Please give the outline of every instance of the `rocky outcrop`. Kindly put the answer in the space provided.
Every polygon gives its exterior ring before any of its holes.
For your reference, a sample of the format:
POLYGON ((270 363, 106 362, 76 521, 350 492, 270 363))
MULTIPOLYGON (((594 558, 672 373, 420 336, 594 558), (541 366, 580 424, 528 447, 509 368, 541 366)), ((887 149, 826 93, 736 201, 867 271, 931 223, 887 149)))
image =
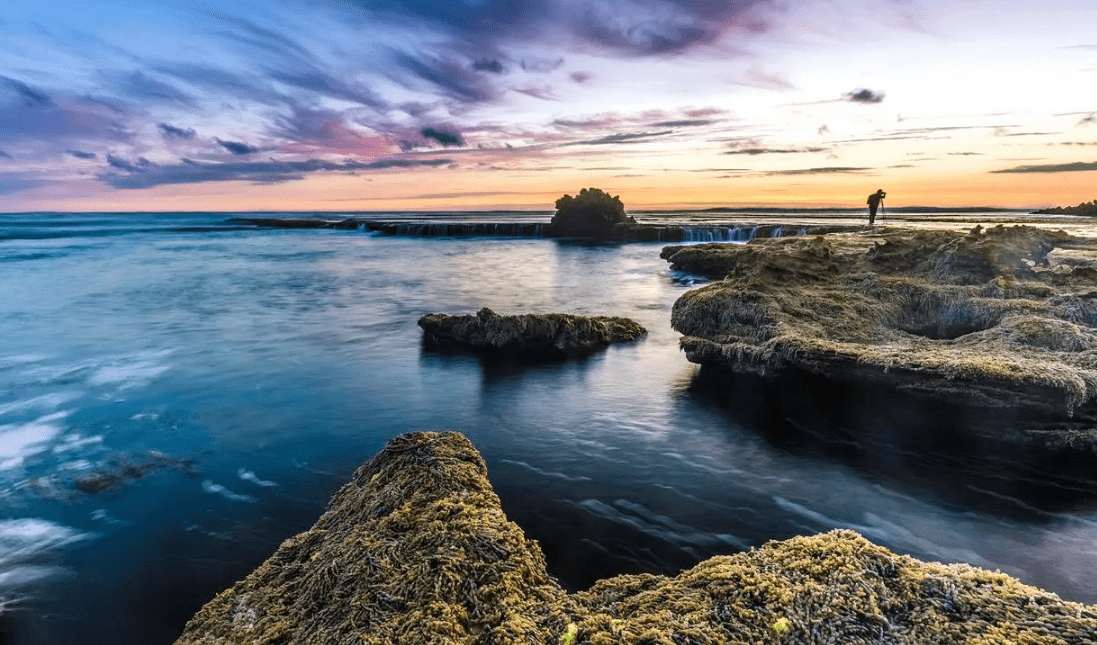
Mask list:
POLYGON ((485 463, 467 439, 458 433, 417 432, 396 437, 373 460, 359 468, 311 529, 289 539, 250 575, 214 598, 192 618, 176 645, 229 645, 315 643, 335 645, 588 644, 729 645, 767 643, 863 643, 984 645, 1090 643, 1097 634, 1097 607, 1068 602, 1008 576, 967 566, 921 562, 889 551, 848 530, 769 543, 750 552, 714 557, 672 578, 646 574, 620 576, 598 582, 588 590, 568 595, 547 573, 542 550, 507 519, 488 480, 485 463))
POLYGON ((557 210, 551 221, 551 226, 554 233, 559 236, 587 237, 601 239, 614 239, 622 237, 625 229, 636 224, 636 220, 626 214, 624 206, 619 197, 614 197, 596 188, 583 189, 574 197, 566 194, 555 202, 557 210))
POLYGON ((423 330, 428 342, 447 341, 476 349, 515 353, 557 356, 583 355, 615 343, 635 340, 647 334, 645 328, 631 319, 618 317, 586 317, 567 314, 530 314, 506 316, 500 315, 488 308, 483 308, 474 315, 455 316, 443 314, 428 314, 419 319, 418 324, 423 330))
POLYGON ((976 229, 966 233, 892 230, 880 235, 841 235, 761 240, 744 245, 705 245, 664 248, 663 256, 675 267, 724 279, 683 295, 674 305, 671 325, 682 334, 681 345, 690 361, 761 375, 798 370, 837 380, 883 384, 920 396, 990 408, 1007 408, 1066 423, 1091 416, 1097 391, 1097 245, 1064 234, 1025 226, 976 229))
POLYGON ((1097 216, 1097 199, 1090 202, 1083 202, 1076 206, 1060 207, 1056 207, 1033 211, 1036 214, 1069 215, 1075 215, 1091 217, 1097 216))

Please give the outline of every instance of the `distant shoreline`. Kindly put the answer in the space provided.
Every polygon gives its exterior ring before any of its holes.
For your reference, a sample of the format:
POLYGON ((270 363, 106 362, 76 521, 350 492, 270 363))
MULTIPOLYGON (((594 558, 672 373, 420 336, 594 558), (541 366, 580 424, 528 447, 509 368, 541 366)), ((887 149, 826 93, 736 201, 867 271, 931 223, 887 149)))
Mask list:
MULTIPOLYGON (((455 208, 436 210, 392 209, 370 210, 331 210, 309 209, 271 210, 258 209, 254 210, 218 211, 212 210, 176 211, 30 211, 0 212, 0 216, 25 215, 74 215, 129 214, 177 215, 218 214, 228 215, 251 214, 280 215, 289 214, 301 215, 306 214, 321 215, 338 214, 351 215, 396 214, 434 215, 453 214, 473 214, 480 215, 503 214, 545 215, 549 217, 556 211, 549 209, 487 209, 481 210, 455 208)), ((723 206, 699 209, 629 209, 629 213, 658 214, 752 213, 767 214, 859 213, 866 212, 867 207, 730 207, 723 206)), ((951 207, 905 206, 891 207, 884 205, 887 213, 929 214, 952 213, 960 214, 969 213, 1045 213, 1052 209, 984 207, 951 207)))

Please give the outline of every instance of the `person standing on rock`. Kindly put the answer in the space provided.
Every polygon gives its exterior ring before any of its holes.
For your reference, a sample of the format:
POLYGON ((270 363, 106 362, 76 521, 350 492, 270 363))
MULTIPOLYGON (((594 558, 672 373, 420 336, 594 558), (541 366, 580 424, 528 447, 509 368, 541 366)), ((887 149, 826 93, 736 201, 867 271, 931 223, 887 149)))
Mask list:
POLYGON ((886 194, 882 189, 878 189, 875 193, 869 195, 867 201, 869 209, 869 220, 870 226, 874 225, 874 221, 876 216, 877 210, 883 200, 886 196, 886 194))

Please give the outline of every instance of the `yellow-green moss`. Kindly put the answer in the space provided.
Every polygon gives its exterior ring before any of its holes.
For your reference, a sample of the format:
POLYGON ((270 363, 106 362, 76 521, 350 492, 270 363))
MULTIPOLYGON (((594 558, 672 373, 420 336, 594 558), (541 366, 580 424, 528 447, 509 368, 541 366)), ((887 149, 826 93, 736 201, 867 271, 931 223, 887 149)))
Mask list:
POLYGON ((542 551, 506 518, 488 481, 483 459, 461 434, 417 432, 397 437, 342 488, 313 528, 286 541, 259 569, 209 602, 189 623, 176 645, 329 644, 557 645, 574 625, 574 645, 753 645, 767 643, 868 644, 1083 644, 1097 641, 1097 608, 1068 602, 1003 574, 963 565, 941 565, 894 554, 849 530, 795 538, 731 556, 714 557, 673 578, 645 574, 620 576, 599 582, 587 591, 568 595, 547 575, 542 551))
POLYGON ((882 236, 829 235, 810 239, 758 240, 747 245, 706 245, 696 252, 690 247, 669 247, 664 253, 672 263, 689 268, 693 264, 725 274, 724 279, 683 295, 674 305, 671 324, 686 336, 681 343, 690 361, 719 363, 733 369, 761 373, 794 367, 836 378, 860 378, 943 398, 988 406, 1030 406, 1045 413, 1069 417, 1076 408, 1097 398, 1097 273, 1076 258, 1071 266, 1054 265, 1047 259, 1056 246, 1084 244, 1064 234, 1020 226, 967 233, 894 231, 882 236))

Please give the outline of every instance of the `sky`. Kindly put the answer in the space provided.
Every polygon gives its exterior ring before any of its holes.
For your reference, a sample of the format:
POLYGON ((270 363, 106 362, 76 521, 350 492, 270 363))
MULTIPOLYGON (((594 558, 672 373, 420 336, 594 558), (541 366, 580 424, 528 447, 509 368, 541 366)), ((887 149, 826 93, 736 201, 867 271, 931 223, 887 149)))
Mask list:
POLYGON ((556 198, 592 186, 620 196, 629 210, 752 206, 859 207, 878 187, 888 191, 887 205, 1042 207, 1097 200, 1097 4, 1091 0, 353 0, 238 0, 230 3, 177 0, 9 0, 0 11, 0 211, 149 211, 551 209, 556 198))

